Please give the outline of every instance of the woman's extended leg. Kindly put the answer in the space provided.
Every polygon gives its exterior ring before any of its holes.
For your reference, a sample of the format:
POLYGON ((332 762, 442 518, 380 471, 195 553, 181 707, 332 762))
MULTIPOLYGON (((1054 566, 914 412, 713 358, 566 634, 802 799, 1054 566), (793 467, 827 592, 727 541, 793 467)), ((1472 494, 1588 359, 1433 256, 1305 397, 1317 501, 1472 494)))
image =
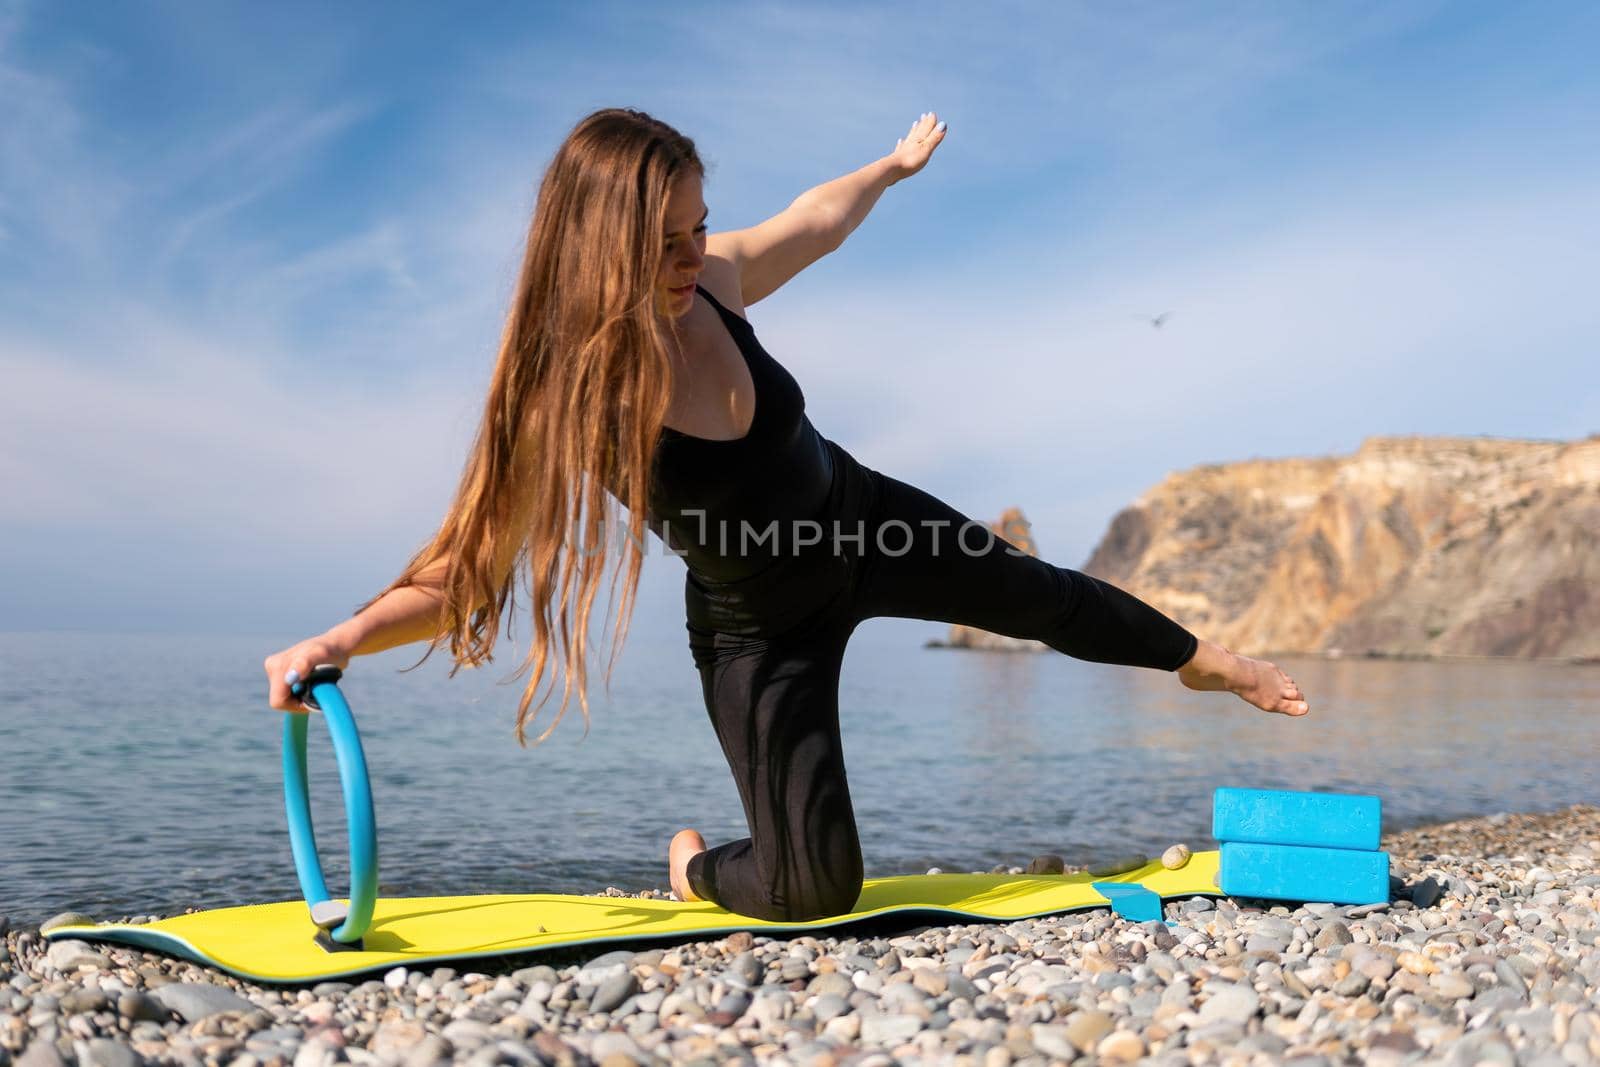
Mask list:
POLYGON ((857 617, 894 616, 957 623, 1013 637, 1035 639, 1073 657, 1093 661, 1177 671, 1185 685, 1198 689, 1228 689, 1261 709, 1299 715, 1308 710, 1296 685, 1272 664, 1234 655, 1210 642, 1199 641, 1184 628, 1144 602, 1106 582, 1023 554, 980 524, 922 490, 881 474, 866 521, 863 576, 857 617))
POLYGON ((867 522, 862 592, 857 604, 862 616, 899 616, 963 624, 1007 636, 1039 640, 1061 652, 1084 660, 1175 670, 1195 655, 1197 640, 1183 627, 1115 586, 1020 552, 991 532, 988 525, 972 520, 928 493, 882 474, 867 522))
POLYGON ((687 863, 686 878, 694 894, 742 915, 771 920, 803 920, 844 913, 854 906, 863 881, 862 857, 845 773, 838 715, 838 682, 844 647, 853 624, 820 625, 803 634, 768 641, 697 633, 695 652, 708 712, 737 784, 751 836, 698 853, 687 863))

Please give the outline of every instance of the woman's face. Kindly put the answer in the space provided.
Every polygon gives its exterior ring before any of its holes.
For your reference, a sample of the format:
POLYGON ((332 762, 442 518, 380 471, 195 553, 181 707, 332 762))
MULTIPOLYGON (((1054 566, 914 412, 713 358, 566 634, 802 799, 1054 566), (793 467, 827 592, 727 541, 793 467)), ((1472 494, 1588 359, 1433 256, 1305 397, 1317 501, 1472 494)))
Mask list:
POLYGON ((708 211, 703 201, 701 177, 691 170, 677 179, 672 185, 667 202, 663 257, 657 279, 665 315, 677 319, 687 313, 694 304, 696 279, 703 268, 707 229, 705 223, 708 211))

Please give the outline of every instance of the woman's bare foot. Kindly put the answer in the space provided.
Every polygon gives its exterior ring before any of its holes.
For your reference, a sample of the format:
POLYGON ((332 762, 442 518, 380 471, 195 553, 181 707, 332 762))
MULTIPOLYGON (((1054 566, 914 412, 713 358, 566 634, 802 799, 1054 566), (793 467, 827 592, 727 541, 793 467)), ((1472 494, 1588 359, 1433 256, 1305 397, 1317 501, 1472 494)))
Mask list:
POLYGON ((687 877, 687 864, 692 857, 706 850, 706 845, 702 836, 694 829, 685 829, 678 832, 671 841, 669 848, 669 880, 673 891, 680 901, 696 901, 702 899, 693 892, 687 877))
POLYGON ((1200 640, 1195 656, 1177 672, 1181 681, 1189 689, 1209 691, 1229 691, 1261 710, 1298 717, 1309 713, 1309 706, 1297 685, 1286 673, 1270 662, 1237 655, 1214 643, 1200 640))

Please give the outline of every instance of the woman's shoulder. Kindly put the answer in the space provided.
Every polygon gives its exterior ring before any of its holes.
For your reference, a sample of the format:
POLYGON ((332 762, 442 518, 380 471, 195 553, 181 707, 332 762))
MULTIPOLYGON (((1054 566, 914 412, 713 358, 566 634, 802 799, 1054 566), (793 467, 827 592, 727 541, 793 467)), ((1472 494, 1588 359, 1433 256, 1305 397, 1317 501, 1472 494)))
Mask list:
POLYGON ((708 250, 705 259, 705 264, 698 282, 724 309, 748 320, 741 290, 741 281, 737 264, 708 250))

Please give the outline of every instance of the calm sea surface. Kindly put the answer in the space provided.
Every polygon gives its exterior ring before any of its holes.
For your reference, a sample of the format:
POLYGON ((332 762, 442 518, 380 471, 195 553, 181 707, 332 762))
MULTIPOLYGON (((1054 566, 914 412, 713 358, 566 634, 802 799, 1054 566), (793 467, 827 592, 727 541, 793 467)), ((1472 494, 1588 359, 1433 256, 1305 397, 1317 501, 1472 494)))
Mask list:
MULTIPOLYGON (((1373 792, 1384 798, 1386 829, 1473 814, 1546 810, 1600 798, 1600 669, 1511 663, 1284 662, 1314 700, 1313 716, 1299 721, 1257 713, 1227 695, 1186 693, 1170 675, 1080 663, 1064 657, 923 650, 919 642, 941 628, 893 621, 863 625, 846 658, 841 694, 847 761, 869 876, 1022 863, 1047 850, 1078 863, 1124 851, 1157 851, 1176 841, 1209 848, 1210 791, 1223 785, 1373 792)), ((68 907, 108 917, 297 897, 281 799, 280 715, 265 708, 259 660, 282 643, 269 637, 0 634, 0 914, 33 923, 68 907)), ((598 694, 587 739, 576 709, 545 745, 519 750, 510 733, 519 687, 496 684, 516 661, 448 679, 442 660, 399 674, 415 657, 403 650, 359 660, 343 685, 361 728, 376 797, 383 893, 396 895, 665 888, 665 843, 677 828, 697 826, 713 844, 745 833, 737 795, 703 710, 697 678, 682 639, 636 634, 620 657, 609 696, 598 694)), ((343 814, 327 732, 314 721, 311 755, 317 824, 330 885, 345 885, 343 814)))

